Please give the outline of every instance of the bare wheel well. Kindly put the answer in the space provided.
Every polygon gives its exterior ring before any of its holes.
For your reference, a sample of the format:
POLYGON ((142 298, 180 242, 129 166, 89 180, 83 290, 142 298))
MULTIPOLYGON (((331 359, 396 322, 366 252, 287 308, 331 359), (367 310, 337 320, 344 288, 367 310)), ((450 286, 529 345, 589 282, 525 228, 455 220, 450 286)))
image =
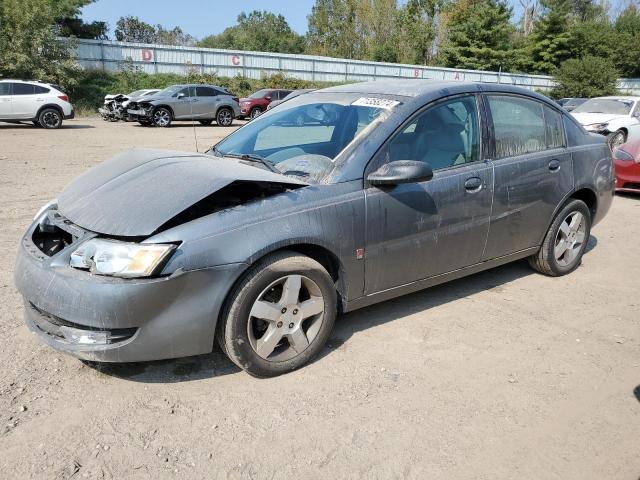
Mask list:
POLYGON ((593 190, 587 188, 583 188, 575 192, 571 195, 571 198, 578 199, 584 202, 590 210, 592 218, 594 217, 597 211, 597 197, 593 190))

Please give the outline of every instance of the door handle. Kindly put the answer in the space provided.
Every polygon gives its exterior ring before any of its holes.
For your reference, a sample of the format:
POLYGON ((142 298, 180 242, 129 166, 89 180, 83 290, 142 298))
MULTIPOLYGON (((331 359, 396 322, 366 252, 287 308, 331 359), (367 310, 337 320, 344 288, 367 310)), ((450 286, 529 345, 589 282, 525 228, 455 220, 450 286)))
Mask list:
POLYGON ((559 170, 561 165, 559 160, 555 159, 553 159, 549 162, 548 166, 549 170, 553 171, 557 171, 559 170))
POLYGON ((477 177, 472 177, 467 179, 464 183, 464 185, 465 189, 469 192, 476 192, 481 190, 483 185, 482 186, 482 182, 481 178, 477 177))

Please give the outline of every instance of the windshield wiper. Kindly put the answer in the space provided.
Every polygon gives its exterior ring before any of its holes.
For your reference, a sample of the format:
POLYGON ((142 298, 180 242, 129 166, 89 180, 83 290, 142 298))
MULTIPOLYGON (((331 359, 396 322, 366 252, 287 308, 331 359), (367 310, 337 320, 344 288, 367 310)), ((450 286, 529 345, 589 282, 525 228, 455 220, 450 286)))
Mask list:
POLYGON ((276 167, 274 163, 257 154, 245 154, 227 153, 223 153, 218 151, 214 149, 214 151, 221 155, 225 157, 237 158, 242 160, 255 162, 256 163, 260 163, 266 167, 271 171, 275 173, 281 174, 280 170, 276 167))

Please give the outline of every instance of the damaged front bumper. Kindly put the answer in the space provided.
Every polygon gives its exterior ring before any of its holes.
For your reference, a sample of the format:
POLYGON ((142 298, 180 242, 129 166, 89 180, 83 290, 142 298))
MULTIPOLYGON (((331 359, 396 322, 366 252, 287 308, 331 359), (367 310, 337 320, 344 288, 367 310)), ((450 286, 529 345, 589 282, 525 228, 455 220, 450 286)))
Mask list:
POLYGON ((232 264, 186 272, 177 272, 166 277, 141 279, 125 279, 96 275, 69 267, 69 253, 76 247, 72 244, 55 256, 43 258, 31 240, 33 226, 24 237, 18 255, 15 271, 15 284, 24 298, 26 323, 44 342, 56 349, 86 360, 106 362, 136 362, 195 355, 212 352, 218 315, 227 292, 245 268, 246 264, 232 264))

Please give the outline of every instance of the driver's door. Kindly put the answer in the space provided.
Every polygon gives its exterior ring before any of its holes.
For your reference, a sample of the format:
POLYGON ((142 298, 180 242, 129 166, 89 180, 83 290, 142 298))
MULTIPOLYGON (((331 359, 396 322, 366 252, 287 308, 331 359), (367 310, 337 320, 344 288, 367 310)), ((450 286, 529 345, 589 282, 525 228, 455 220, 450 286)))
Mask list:
POLYGON ((492 202, 493 172, 491 164, 481 160, 479 109, 475 95, 465 95, 443 101, 420 112, 401 129, 380 152, 366 173, 386 162, 398 160, 418 160, 430 163, 434 172, 433 180, 381 188, 369 186, 365 189, 366 217, 365 292, 371 294, 451 271, 480 262, 487 239, 492 202))
POLYGON ((196 100, 194 87, 186 87, 174 94, 175 100, 172 105, 174 113, 174 117, 177 119, 184 118, 191 118, 194 111, 195 105, 191 102, 196 100))

